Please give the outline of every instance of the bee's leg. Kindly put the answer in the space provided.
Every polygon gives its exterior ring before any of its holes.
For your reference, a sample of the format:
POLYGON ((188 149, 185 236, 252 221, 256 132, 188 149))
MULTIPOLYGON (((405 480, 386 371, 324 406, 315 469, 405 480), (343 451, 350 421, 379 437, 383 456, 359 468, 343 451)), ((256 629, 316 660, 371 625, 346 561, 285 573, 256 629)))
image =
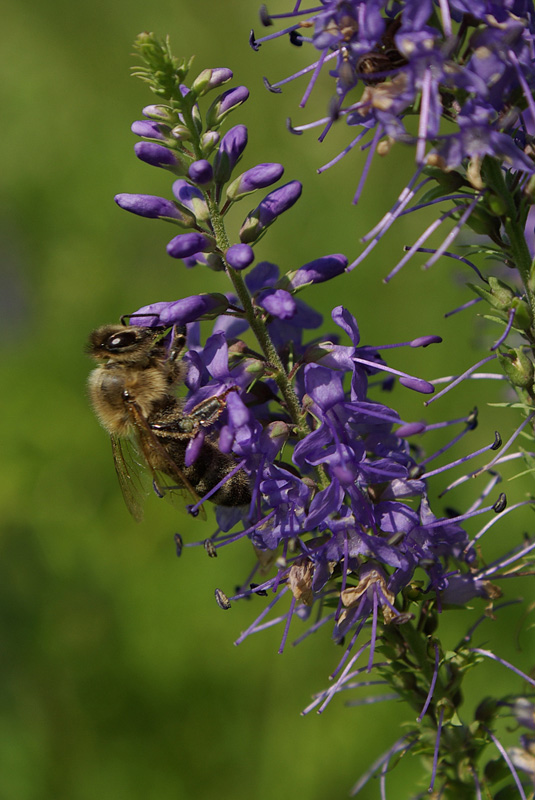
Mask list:
POLYGON ((207 427, 211 425, 215 422, 226 406, 226 399, 229 393, 235 391, 239 391, 239 387, 233 386, 228 389, 220 395, 208 398, 197 405, 187 415, 196 427, 207 427))
POLYGON ((185 326, 174 326, 173 331, 173 336, 169 356, 170 360, 175 361, 181 358, 183 353, 186 348, 187 342, 186 335, 187 331, 185 326))
POLYGON ((230 392, 240 390, 237 386, 228 389, 220 395, 208 398, 194 407, 190 412, 170 420, 152 420, 149 427, 159 436, 177 439, 193 439, 201 429, 213 425, 226 406, 226 398, 230 392))
POLYGON ((175 386, 182 382, 186 376, 186 366, 182 360, 187 345, 186 332, 185 326, 175 326, 173 329, 173 337, 170 346, 167 363, 169 370, 170 385, 175 386))

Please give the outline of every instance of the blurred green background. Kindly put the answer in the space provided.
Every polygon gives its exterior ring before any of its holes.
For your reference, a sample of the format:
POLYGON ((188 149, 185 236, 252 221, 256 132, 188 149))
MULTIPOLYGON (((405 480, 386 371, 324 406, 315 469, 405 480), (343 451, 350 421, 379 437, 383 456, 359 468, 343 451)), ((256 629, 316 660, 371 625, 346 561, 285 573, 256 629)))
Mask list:
MULTIPOLYGON (((277 41, 255 53, 247 45, 249 28, 258 26, 256 4, 244 0, 142 3, 138 0, 8 3, 4 8, 3 75, 0 86, 3 130, 0 308, 3 383, 1 505, 1 617, 0 800, 108 800, 305 797, 314 800, 343 797, 368 764, 399 736, 405 713, 397 704, 345 710, 338 701, 322 716, 299 717, 311 694, 323 688, 340 655, 324 633, 278 656, 281 630, 270 630, 237 648, 231 643, 260 611, 260 600, 222 613, 212 599, 215 585, 230 593, 251 567, 251 554, 244 545, 209 561, 201 548, 186 549, 181 560, 175 558, 173 536, 177 530, 190 542, 211 534, 214 522, 190 521, 153 497, 148 503, 145 522, 137 526, 126 512, 115 477, 109 444, 88 406, 85 385, 90 365, 82 350, 89 331, 146 303, 204 291, 226 291, 223 277, 184 269, 165 255, 165 245, 175 229, 121 212, 112 201, 115 192, 170 193, 171 177, 136 160, 129 125, 152 99, 145 86, 130 77, 132 40, 142 29, 170 35, 175 54, 196 54, 194 73, 208 66, 228 66, 251 91, 250 101, 230 121, 249 124, 250 143, 243 162, 244 169, 260 161, 284 162, 287 180, 299 178, 304 184, 303 200, 277 224, 258 248, 258 255, 292 269, 319 255, 343 251, 351 260, 359 251, 358 240, 389 206, 413 170, 409 155, 396 151, 375 166, 360 206, 350 205, 364 156, 355 154, 320 177, 314 172, 349 140, 342 126, 320 147, 315 136, 291 137, 284 126, 287 115, 297 124, 323 115, 328 97, 321 84, 306 112, 296 108, 306 84, 291 86, 280 97, 264 91, 262 75, 275 81, 307 63, 310 54, 277 41)), ((444 263, 425 275, 412 264, 388 287, 380 281, 424 224, 409 218, 357 272, 309 292, 307 301, 321 305, 330 331, 329 309, 342 302, 357 316, 365 343, 381 344, 439 332, 447 342, 439 348, 392 355, 388 362, 429 379, 468 367, 487 340, 469 313, 444 322, 443 313, 467 299, 463 275, 446 274, 444 263)), ((463 387, 425 414, 431 420, 462 416, 478 401, 474 385, 463 387)), ((507 436, 515 420, 483 406, 490 390, 477 385, 484 425, 472 444, 489 441, 496 426, 507 436)), ((523 664, 507 634, 516 618, 509 611, 483 635, 501 646, 500 653, 523 664)), ((409 420, 425 416, 421 399, 398 387, 392 401, 409 420)), ((415 764, 402 781, 392 777, 389 798, 403 797, 417 774, 415 764)), ((490 665, 486 673, 496 691, 505 691, 507 677, 498 665, 490 665)), ((473 617, 459 611, 449 636, 454 644, 473 617)), ((471 502, 472 486, 454 496, 460 510, 471 502)), ((489 547, 505 550, 503 525, 489 547)), ((244 202, 236 216, 238 223, 252 205, 244 202)), ((378 796, 374 783, 361 796, 378 796)), ((508 546, 519 539, 515 523, 508 546)))

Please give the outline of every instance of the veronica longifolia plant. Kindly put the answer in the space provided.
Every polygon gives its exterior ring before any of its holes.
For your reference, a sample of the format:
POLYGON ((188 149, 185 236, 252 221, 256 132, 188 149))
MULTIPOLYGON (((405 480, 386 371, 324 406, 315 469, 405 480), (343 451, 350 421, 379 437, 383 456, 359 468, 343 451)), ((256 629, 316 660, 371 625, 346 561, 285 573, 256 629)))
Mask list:
MULTIPOLYGON (((402 698, 417 719, 354 786, 355 795, 371 776, 380 773, 382 792, 390 761, 409 751, 425 756, 430 772, 422 786, 446 798, 489 797, 497 787, 526 799, 533 779, 533 735, 528 732, 509 754, 493 732, 497 717, 507 712, 533 731, 533 703, 521 695, 485 700, 470 720, 461 719, 462 680, 485 659, 493 659, 518 672, 532 692, 535 682, 487 649, 471 646, 478 621, 455 649, 445 651, 438 634, 438 621, 447 608, 483 597, 489 606, 500 595, 499 578, 528 567, 535 545, 531 536, 489 565, 480 558, 478 540, 493 523, 507 513, 505 495, 492 494, 499 479, 494 472, 484 491, 465 513, 447 516, 430 505, 427 481, 441 472, 409 446, 410 436, 426 434, 427 424, 407 421, 376 395, 394 381, 429 398, 436 388, 429 381, 388 367, 381 348, 364 344, 351 309, 338 304, 331 312, 334 333, 327 339, 313 335, 323 317, 300 297, 308 285, 335 280, 358 264, 341 254, 325 254, 286 273, 273 263, 255 261, 255 244, 301 197, 301 184, 295 178, 281 184, 283 165, 264 163, 239 171, 249 132, 243 124, 230 125, 230 117, 249 96, 245 86, 226 88, 233 76, 228 68, 207 69, 189 80, 190 63, 177 59, 152 34, 140 34, 135 45, 143 63, 136 73, 150 84, 157 100, 131 128, 140 139, 134 150, 139 159, 173 174, 169 197, 119 193, 117 205, 138 215, 165 220, 181 230, 167 242, 167 254, 191 268, 224 272, 230 282, 228 295, 209 293, 154 302, 136 311, 136 325, 188 326, 187 407, 224 392, 227 406, 210 431, 223 451, 234 454, 237 468, 249 476, 252 498, 249 508, 216 508, 218 528, 206 546, 210 553, 247 537, 254 546, 256 567, 233 597, 216 590, 219 605, 226 609, 241 598, 260 597, 264 607, 237 642, 268 624, 282 624, 281 652, 294 617, 307 626, 305 636, 326 624, 344 651, 329 686, 307 709, 323 710, 338 693, 360 685, 360 675, 374 671, 391 690, 378 699, 402 698), (228 230, 226 212, 239 201, 245 209, 240 230, 228 230), (463 522, 481 514, 485 522, 471 540, 463 522), (488 761, 487 746, 495 747, 506 768, 506 776, 488 761), (213 331, 204 343, 200 337, 200 320, 214 320, 213 331)), ((290 42, 315 46, 320 56, 305 71, 316 75, 328 63, 336 90, 322 136, 340 116, 361 130, 351 147, 372 136, 371 153, 390 150, 396 142, 415 146, 416 176, 372 235, 366 253, 422 189, 426 192, 417 207, 439 201, 452 204, 440 221, 455 220, 453 229, 432 257, 439 258, 464 224, 486 234, 484 250, 516 269, 520 282, 484 276, 478 268, 477 298, 487 301, 505 330, 491 353, 519 394, 526 430, 533 416, 533 286, 530 250, 524 236, 531 201, 532 155, 533 20, 529 3, 383 3, 325 2, 315 11, 292 10, 290 42)), ((477 425, 476 411, 455 422, 461 428, 451 445, 477 425)), ((500 437, 493 435, 485 447, 452 463, 501 448, 500 437)), ((425 335, 404 344, 414 348, 439 344, 439 337, 425 335)), ((274 21, 263 8, 264 25, 274 21)))

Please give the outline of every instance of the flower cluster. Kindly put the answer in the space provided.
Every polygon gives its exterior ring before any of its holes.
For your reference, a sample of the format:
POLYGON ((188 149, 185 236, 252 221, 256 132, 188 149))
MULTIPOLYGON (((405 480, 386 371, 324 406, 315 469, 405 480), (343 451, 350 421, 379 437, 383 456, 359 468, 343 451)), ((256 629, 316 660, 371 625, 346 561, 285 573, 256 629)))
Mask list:
POLYGON ((399 216, 439 203, 452 203, 436 222, 427 228, 387 277, 391 278, 417 251, 431 254, 425 265, 430 266, 444 254, 465 225, 490 238, 495 248, 514 260, 525 279, 530 260, 527 247, 519 241, 518 230, 524 231, 532 193, 532 178, 535 171, 532 138, 535 107, 532 94, 535 83, 535 15, 531 1, 510 2, 398 2, 351 0, 326 0, 316 9, 302 10, 299 2, 291 12, 270 16, 265 6, 260 13, 262 24, 269 27, 280 17, 291 25, 263 38, 250 37, 254 48, 278 36, 288 35, 293 45, 313 45, 320 57, 295 75, 267 86, 276 91, 301 75, 312 75, 301 104, 303 108, 321 72, 326 68, 335 82, 335 92, 326 118, 290 128, 296 134, 322 126, 321 141, 339 118, 361 130, 345 149, 319 172, 338 162, 357 146, 369 152, 354 201, 358 201, 375 154, 391 156, 395 143, 415 147, 416 172, 384 219, 362 239, 368 245, 349 267, 354 269, 369 253, 399 216), (438 248, 423 251, 423 243, 447 222, 456 223, 438 248), (511 250, 512 229, 517 224, 518 249, 511 250), (506 180, 500 166, 510 172, 511 180, 506 180), (418 193, 421 199, 411 206, 418 193))
MULTIPOLYGON (((417 713, 424 727, 401 738, 370 773, 386 770, 393 755, 415 747, 433 762, 430 789, 439 781, 459 797, 474 796, 478 758, 491 737, 483 733, 483 720, 461 727, 473 753, 468 771, 461 764, 458 733, 461 677, 489 653, 467 646, 468 636, 454 652, 445 653, 434 633, 442 609, 479 597, 491 604, 501 593, 493 581, 532 559, 535 543, 530 539, 490 565, 480 562, 475 542, 509 510, 503 494, 484 504, 499 480, 493 477, 467 513, 447 516, 430 508, 428 478, 502 444, 498 435, 479 451, 433 471, 408 438, 426 433, 426 423, 406 421, 373 394, 397 381, 407 389, 431 396, 435 385, 387 366, 382 347, 361 345, 359 327, 350 309, 337 305, 330 314, 337 329, 328 338, 313 336, 323 317, 298 296, 309 285, 342 278, 350 268, 344 254, 328 254, 284 273, 273 262, 255 262, 255 246, 271 225, 300 199, 302 186, 296 179, 274 189, 284 173, 281 164, 261 163, 240 173, 238 167, 248 141, 247 128, 239 124, 221 133, 228 116, 248 98, 243 86, 217 93, 232 77, 230 69, 207 69, 186 85, 190 63, 173 58, 168 45, 145 33, 136 41, 144 65, 137 71, 159 98, 131 128, 140 140, 134 147, 138 159, 173 173, 170 198, 133 194, 116 195, 118 206, 141 216, 161 219, 183 229, 167 243, 167 253, 186 267, 224 272, 230 281, 228 294, 208 293, 150 303, 131 316, 137 326, 187 329, 185 412, 198 410, 209 398, 220 398, 220 410, 196 432, 186 451, 186 464, 194 463, 206 436, 232 458, 233 468, 191 508, 192 513, 238 474, 246 476, 251 495, 248 504, 216 506, 217 530, 205 545, 209 554, 246 537, 254 547, 257 565, 232 598, 218 588, 215 595, 222 609, 245 597, 271 597, 267 605, 238 642, 267 625, 282 622, 282 652, 293 617, 310 623, 305 635, 331 623, 334 641, 345 645, 332 688, 318 696, 310 707, 323 709, 337 693, 355 685, 354 676, 374 668, 417 713), (225 222, 228 209, 250 195, 270 189, 246 214, 236 236, 230 236, 225 222), (493 516, 471 541, 463 522, 482 514, 493 516), (200 321, 213 320, 212 334, 202 342, 200 321), (290 604, 278 617, 266 619, 284 597, 290 604), (364 668, 353 666, 363 653, 368 661, 364 668), (204 97, 218 93, 205 110, 204 97)), ((421 142, 432 141, 437 165, 455 171, 466 156, 505 159, 521 176, 532 171, 532 161, 513 144, 518 117, 505 119, 500 102, 514 91, 529 60, 529 25, 513 22, 513 12, 477 3, 454 37, 445 2, 440 4, 443 29, 439 32, 431 3, 404 3, 397 17, 382 16, 383 3, 325 3, 315 15, 313 43, 322 53, 320 65, 336 57, 337 105, 330 120, 344 112, 349 122, 404 141, 412 138, 400 120, 417 101, 421 107, 419 134, 413 138, 422 164, 421 142), (342 105, 359 78, 366 82, 363 100, 346 110, 342 105), (459 131, 442 136, 437 129, 442 116, 457 120, 459 131), (488 26, 469 37, 479 14, 488 26), (485 104, 474 99, 485 85, 485 104)), ((508 322, 506 337, 514 327, 531 343, 532 312, 521 292, 495 280, 479 291, 508 322)), ((523 347, 498 353, 526 404, 533 395, 533 373, 523 347)), ((435 458, 477 426, 474 412, 450 423, 462 430, 435 458)), ((439 336, 425 335, 404 344, 414 348, 440 344, 439 336)), ((294 44, 305 40, 294 33, 303 23, 291 27, 294 44)), ((512 231, 510 208, 502 224, 512 231)), ((456 15, 464 10, 461 3, 450 4, 456 15)))
MULTIPOLYGON (((328 119, 315 124, 326 124, 324 135, 337 117, 344 116, 349 126, 362 127, 362 135, 372 134, 376 144, 382 137, 416 145, 417 163, 424 163, 426 145, 431 144, 432 161, 453 170, 467 157, 481 160, 484 155, 492 155, 516 169, 533 173, 533 163, 522 150, 528 144, 522 109, 534 110, 531 89, 535 80, 533 57, 535 26, 532 3, 526 1, 501 3, 479 2, 420 3, 353 0, 325 0, 317 10, 301 11, 299 2, 292 12, 271 17, 265 6, 261 10, 262 24, 269 27, 278 16, 296 20, 275 36, 288 34, 293 45, 311 44, 319 53, 319 59, 298 74, 313 73, 302 107, 323 67, 329 64, 336 88, 328 119), (364 86, 360 98, 355 100, 352 92, 360 85, 364 86), (417 130, 410 122, 414 114, 418 115, 417 130), (444 119, 451 123, 449 131, 444 130, 444 119)), ((257 40, 253 34, 250 41, 255 49, 274 35, 257 40)), ((269 86, 276 91, 298 75, 269 86)))

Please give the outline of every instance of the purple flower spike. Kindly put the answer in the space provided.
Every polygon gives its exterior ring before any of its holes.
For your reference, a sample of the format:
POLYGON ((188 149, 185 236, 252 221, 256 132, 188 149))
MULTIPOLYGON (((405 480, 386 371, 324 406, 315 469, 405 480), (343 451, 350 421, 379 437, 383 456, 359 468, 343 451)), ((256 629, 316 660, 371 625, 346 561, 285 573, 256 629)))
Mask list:
POLYGON ((207 111, 206 118, 206 124, 207 128, 213 128, 218 127, 226 116, 233 110, 242 104, 248 99, 249 92, 246 86, 240 86, 233 89, 228 90, 217 98, 207 111))
POLYGON ((247 217, 244 222, 240 231, 240 237, 241 241, 247 243, 254 242, 268 226, 272 224, 278 216, 293 206, 300 196, 302 191, 302 184, 298 181, 292 181, 268 194, 255 209, 247 217))
POLYGON ((208 184, 212 181, 213 175, 213 171, 210 162, 204 159, 202 159, 192 163, 189 168, 188 172, 188 176, 195 184, 202 185, 208 184))
POLYGON ((180 234, 173 238, 168 244, 166 250, 171 257, 180 259, 189 257, 198 252, 208 252, 214 249, 214 243, 205 235, 198 233, 189 233, 185 234, 180 234))
POLYGON ((174 154, 168 148, 156 143, 148 142, 139 142, 134 145, 135 155, 142 161, 150 165, 173 170, 180 165, 174 154))
POLYGON ((222 184, 228 181, 236 164, 240 158, 247 144, 248 138, 248 132, 245 125, 237 125, 228 131, 221 140, 220 146, 214 160, 214 178, 216 182, 222 184))
POLYGON ((297 270, 291 272, 284 276, 280 283, 281 287, 289 291, 295 290, 307 285, 315 283, 320 283, 331 279, 343 273, 348 263, 347 258, 341 254, 335 254, 319 258, 304 265, 297 270))
POLYGON ((191 296, 181 299, 175 302, 166 304, 160 313, 160 323, 166 326, 176 324, 181 325, 198 320, 202 317, 214 318, 221 314, 228 308, 229 302, 224 295, 216 293, 210 293, 191 296))
POLYGON ((226 251, 225 256, 228 264, 235 269, 239 269, 239 270, 247 268, 254 260, 254 250, 247 244, 237 244, 232 246, 226 251))
POLYGON ((236 178, 230 185, 227 190, 227 197, 232 200, 235 201, 260 188, 266 188, 279 180, 282 176, 284 172, 283 165, 276 163, 262 163, 246 171, 236 178))
POLYGON ((209 91, 231 80, 233 76, 233 72, 227 68, 214 68, 212 69, 206 69, 201 72, 194 81, 191 87, 192 91, 201 96, 205 94, 209 91))
POLYGON ((166 199, 157 196, 137 194, 120 193, 115 196, 115 201, 119 207, 132 213, 149 218, 171 218, 179 220, 185 224, 191 225, 191 221, 185 219, 185 215, 181 214, 174 204, 166 199))
POLYGON ((131 127, 131 131, 135 134, 142 137, 163 140, 167 138, 166 133, 170 135, 170 128, 155 121, 149 120, 139 120, 132 123, 131 127))

